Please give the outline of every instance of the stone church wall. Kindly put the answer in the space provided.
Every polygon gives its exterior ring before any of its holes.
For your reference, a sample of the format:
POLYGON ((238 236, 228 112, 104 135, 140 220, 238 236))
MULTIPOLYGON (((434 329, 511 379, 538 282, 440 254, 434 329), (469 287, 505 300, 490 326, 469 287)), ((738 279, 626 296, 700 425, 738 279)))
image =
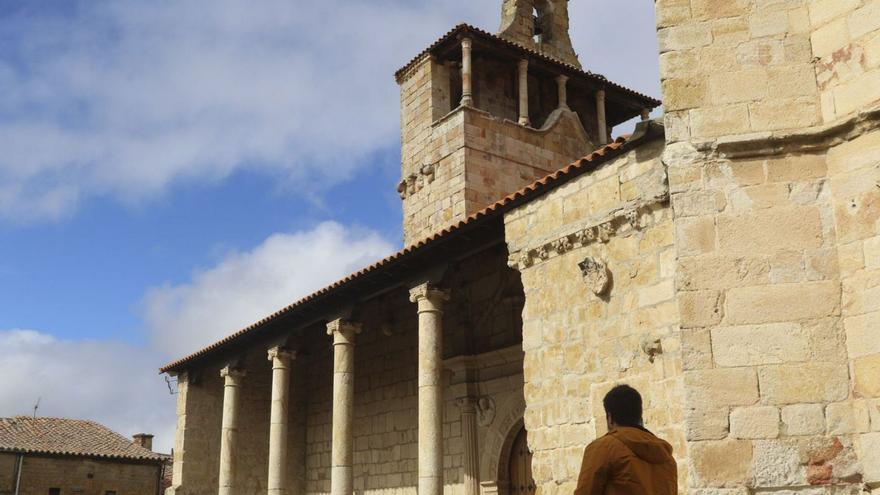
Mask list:
MULTIPOLYGON (((600 400, 614 384, 627 383, 639 389, 645 398, 645 426, 670 441, 683 468, 686 454, 683 425, 681 347, 678 334, 678 310, 675 298, 675 253, 672 217, 668 206, 665 173, 660 157, 663 143, 659 139, 610 162, 505 215, 506 235, 512 263, 521 271, 526 300, 523 317, 525 424, 529 432, 529 446, 534 452, 533 467, 536 484, 543 495, 570 493, 575 486, 585 445, 606 431, 604 410, 600 400), (586 257, 605 264, 611 277, 606 288, 595 278, 586 280, 579 265, 586 257)), ((679 475, 682 488, 687 477, 684 468, 679 475)))

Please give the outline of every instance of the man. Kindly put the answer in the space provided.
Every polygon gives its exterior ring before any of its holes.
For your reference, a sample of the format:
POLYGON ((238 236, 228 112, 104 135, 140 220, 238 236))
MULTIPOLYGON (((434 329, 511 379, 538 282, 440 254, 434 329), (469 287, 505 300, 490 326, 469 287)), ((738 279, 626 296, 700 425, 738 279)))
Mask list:
POLYGON ((592 442, 585 450, 575 495, 671 495, 677 493, 677 466, 672 454, 672 448, 669 443, 657 437, 644 428, 642 417, 642 399, 638 391, 627 385, 618 385, 608 392, 603 401, 607 417, 608 433, 592 442))

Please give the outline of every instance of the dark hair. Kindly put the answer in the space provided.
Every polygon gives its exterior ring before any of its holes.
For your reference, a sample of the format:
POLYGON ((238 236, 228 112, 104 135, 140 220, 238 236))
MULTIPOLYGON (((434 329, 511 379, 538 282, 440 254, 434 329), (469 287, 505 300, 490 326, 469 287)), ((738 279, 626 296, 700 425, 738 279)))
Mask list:
POLYGON ((603 404, 607 415, 617 424, 623 426, 641 426, 642 422, 642 398, 638 391, 628 385, 622 384, 614 387, 606 394, 603 400, 603 404))

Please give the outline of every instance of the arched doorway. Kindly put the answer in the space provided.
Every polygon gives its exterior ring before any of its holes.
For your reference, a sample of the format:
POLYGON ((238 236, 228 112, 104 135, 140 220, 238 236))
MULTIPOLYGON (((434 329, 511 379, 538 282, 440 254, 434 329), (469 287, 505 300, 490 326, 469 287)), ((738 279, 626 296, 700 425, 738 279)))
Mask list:
POLYGON ((511 448, 508 466, 509 495, 534 495, 535 491, 535 483, 532 474, 532 454, 528 447, 527 436, 527 431, 523 426, 517 434, 511 448))

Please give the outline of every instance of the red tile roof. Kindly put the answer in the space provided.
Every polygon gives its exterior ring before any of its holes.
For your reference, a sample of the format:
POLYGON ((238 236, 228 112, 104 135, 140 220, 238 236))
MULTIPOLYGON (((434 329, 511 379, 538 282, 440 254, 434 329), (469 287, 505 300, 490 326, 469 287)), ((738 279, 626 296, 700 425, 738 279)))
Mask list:
POLYGON ((555 65, 579 76, 593 81, 607 88, 612 88, 635 97, 643 101, 648 108, 654 108, 661 105, 661 101, 633 90, 609 80, 605 76, 585 70, 530 48, 465 23, 461 23, 453 28, 412 59, 395 73, 395 78, 399 82, 402 75, 426 54, 432 52, 441 45, 459 35, 465 33, 479 36, 487 41, 497 43, 526 53, 530 56, 555 65))
POLYGON ((136 444, 131 440, 93 421, 59 418, 17 416, 10 418, 0 418, 0 452, 5 452, 60 455, 134 460, 141 461, 164 461, 168 456, 156 453, 136 444))
POLYGON ((318 298, 329 294, 367 275, 377 271, 431 246, 441 240, 454 234, 463 228, 497 216, 560 185, 568 180, 592 169, 611 158, 636 147, 646 142, 645 133, 633 138, 621 137, 613 142, 521 189, 458 222, 375 263, 289 305, 234 333, 192 354, 161 367, 160 372, 178 371, 187 363, 226 345, 282 316, 307 305, 318 298))

